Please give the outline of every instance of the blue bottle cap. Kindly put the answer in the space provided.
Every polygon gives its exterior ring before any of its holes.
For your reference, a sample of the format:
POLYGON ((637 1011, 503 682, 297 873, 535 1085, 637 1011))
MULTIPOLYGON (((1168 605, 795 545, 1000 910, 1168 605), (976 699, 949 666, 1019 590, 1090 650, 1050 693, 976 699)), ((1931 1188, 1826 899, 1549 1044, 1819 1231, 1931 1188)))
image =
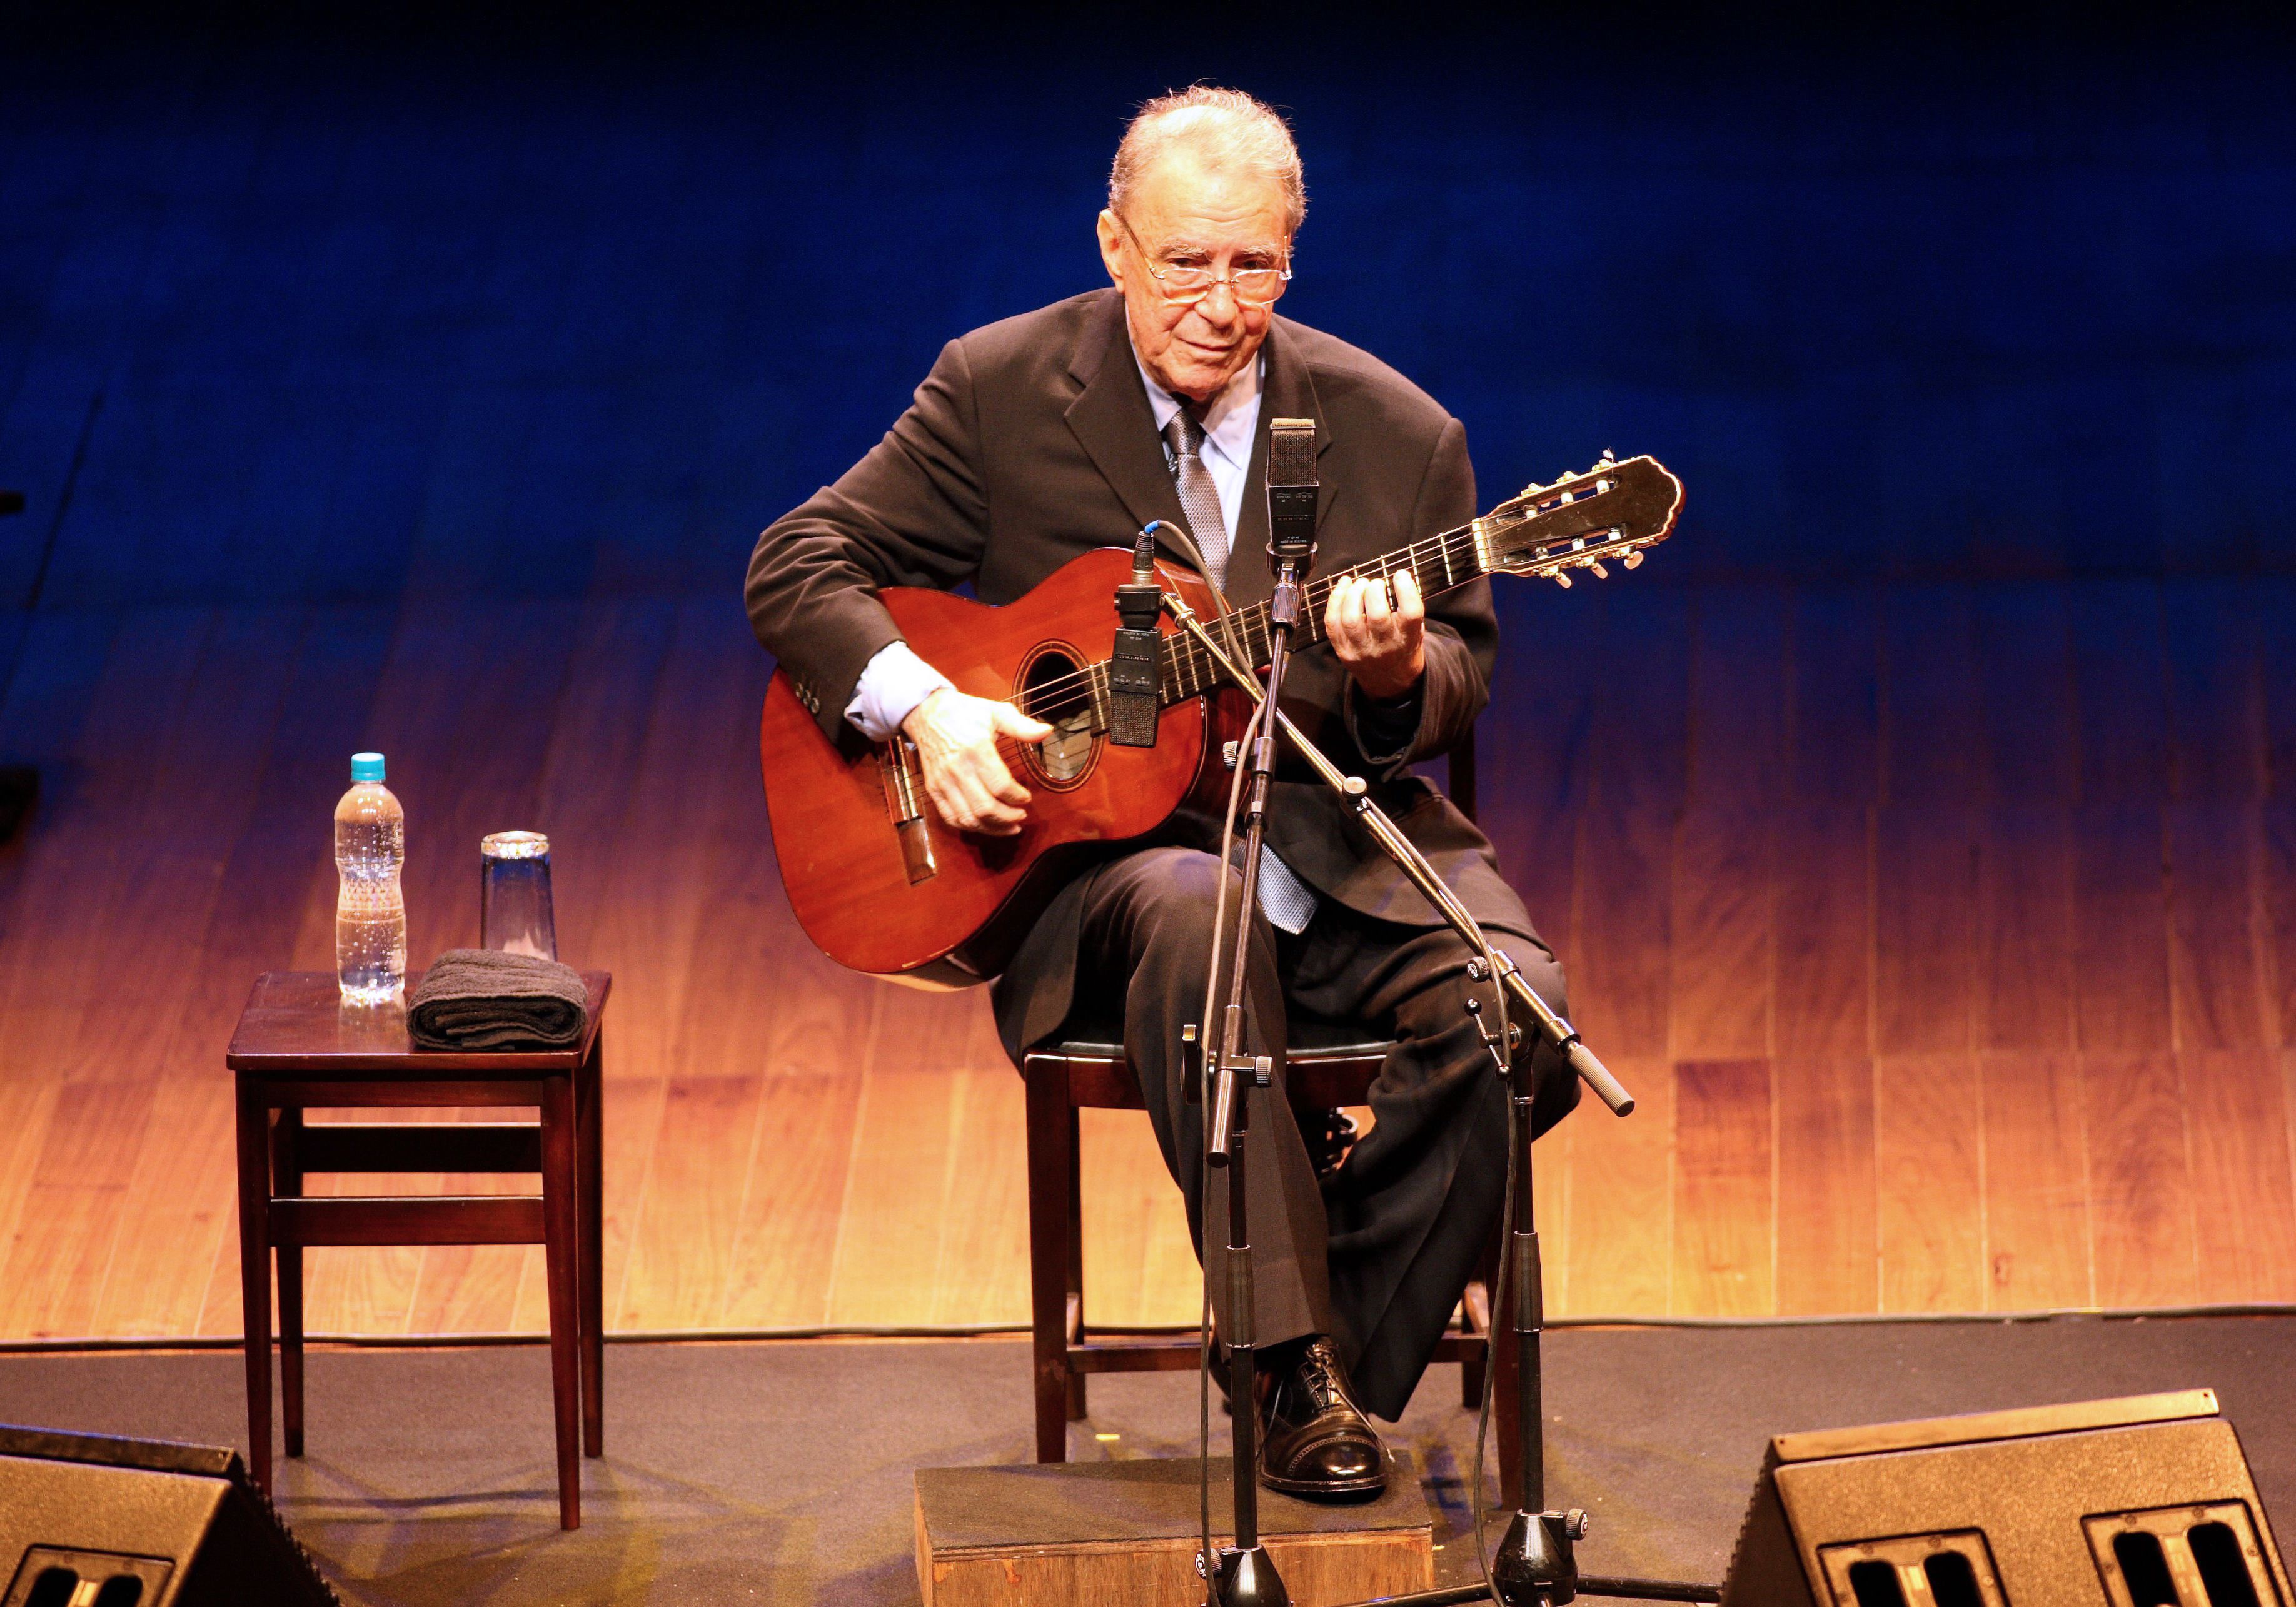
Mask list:
POLYGON ((385 779, 385 757, 380 752, 360 752, 353 755, 351 761, 351 778, 354 783, 382 783, 385 779))

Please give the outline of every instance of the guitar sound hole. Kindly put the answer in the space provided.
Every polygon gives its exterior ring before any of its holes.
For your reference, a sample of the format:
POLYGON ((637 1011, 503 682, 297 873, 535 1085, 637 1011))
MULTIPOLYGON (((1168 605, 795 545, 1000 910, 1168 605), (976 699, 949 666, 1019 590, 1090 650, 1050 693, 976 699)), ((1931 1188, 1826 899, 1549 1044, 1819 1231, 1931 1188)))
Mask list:
POLYGON ((1095 748, 1090 686, 1075 659, 1059 649, 1041 650, 1024 668, 1019 703, 1026 712, 1054 727, 1054 734, 1032 750, 1035 769, 1042 780, 1056 787, 1076 784, 1089 768, 1095 748))

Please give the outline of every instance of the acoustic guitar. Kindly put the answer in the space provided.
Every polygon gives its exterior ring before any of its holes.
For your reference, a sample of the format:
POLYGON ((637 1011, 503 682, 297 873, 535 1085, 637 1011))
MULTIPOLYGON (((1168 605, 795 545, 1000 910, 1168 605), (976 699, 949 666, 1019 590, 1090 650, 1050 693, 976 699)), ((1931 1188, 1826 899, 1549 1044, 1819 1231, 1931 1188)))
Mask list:
MULTIPOLYGON (((873 744, 848 726, 829 741, 784 673, 773 675, 762 712, 761 750, 771 832, 790 904, 805 932, 827 955, 853 969, 926 987, 964 988, 995 977, 1056 890, 1089 858, 1154 832, 1191 799, 1217 810, 1224 802, 1223 740, 1237 734, 1249 705, 1226 685, 1212 653, 1168 615, 1160 619, 1160 709, 1152 747, 1109 742, 1114 587, 1131 579, 1131 551, 1111 547, 1078 555, 1016 602, 1000 607, 926 588, 887 588, 881 597, 913 649, 968 694, 1008 701, 1055 730, 1039 745, 999 739, 1008 766, 1034 796, 1022 831, 1008 838, 962 832, 942 822, 929 800, 915 746, 905 736, 873 744)), ((1603 576, 1611 560, 1630 569, 1672 532, 1682 502, 1681 482, 1651 457, 1606 458, 1587 471, 1533 487, 1467 525, 1384 554, 1347 574, 1411 574, 1428 598, 1496 573, 1549 578, 1568 587, 1575 571, 1603 576)), ((1193 571, 1160 562, 1159 581, 1205 621, 1213 618, 1208 589, 1193 571)), ((1230 617, 1254 666, 1264 667, 1270 646, 1267 605, 1259 603, 1230 617)), ((1324 606, 1335 576, 1308 586, 1294 646, 1304 649, 1322 639, 1324 606)))

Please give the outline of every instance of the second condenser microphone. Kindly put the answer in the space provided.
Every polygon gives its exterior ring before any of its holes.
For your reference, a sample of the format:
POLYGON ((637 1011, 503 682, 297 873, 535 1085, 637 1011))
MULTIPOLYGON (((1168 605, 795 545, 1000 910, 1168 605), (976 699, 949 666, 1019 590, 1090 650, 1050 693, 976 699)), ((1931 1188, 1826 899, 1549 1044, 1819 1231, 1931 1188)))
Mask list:
POLYGON ((1109 669, 1109 741, 1119 746, 1149 747, 1155 745, 1160 701, 1160 635, 1156 627, 1162 597, 1154 570, 1155 533, 1161 521, 1144 528, 1136 540, 1131 583, 1117 586, 1115 603, 1120 623, 1115 634, 1109 669))

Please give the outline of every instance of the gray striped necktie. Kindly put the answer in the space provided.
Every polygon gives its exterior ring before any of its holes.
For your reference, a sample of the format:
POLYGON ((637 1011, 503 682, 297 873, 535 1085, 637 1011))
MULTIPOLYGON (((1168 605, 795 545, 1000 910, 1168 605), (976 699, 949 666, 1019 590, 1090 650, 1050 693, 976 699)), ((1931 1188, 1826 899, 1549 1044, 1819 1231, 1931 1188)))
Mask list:
MULTIPOLYGON (((1205 431, 1184 406, 1167 425, 1164 435, 1172 455, 1172 466, 1185 521, 1216 584, 1225 586, 1230 541, 1218 488, 1200 454, 1205 431)), ((1258 881, 1258 906, 1272 925, 1295 934, 1304 931, 1317 908, 1317 897, 1273 850, 1263 848, 1258 881)))
POLYGON ((1180 408, 1167 425, 1163 434, 1171 452, 1178 496, 1189 532, 1198 545, 1216 583, 1224 586, 1230 544, 1218 488, 1200 456, 1205 431, 1185 407, 1180 408))

